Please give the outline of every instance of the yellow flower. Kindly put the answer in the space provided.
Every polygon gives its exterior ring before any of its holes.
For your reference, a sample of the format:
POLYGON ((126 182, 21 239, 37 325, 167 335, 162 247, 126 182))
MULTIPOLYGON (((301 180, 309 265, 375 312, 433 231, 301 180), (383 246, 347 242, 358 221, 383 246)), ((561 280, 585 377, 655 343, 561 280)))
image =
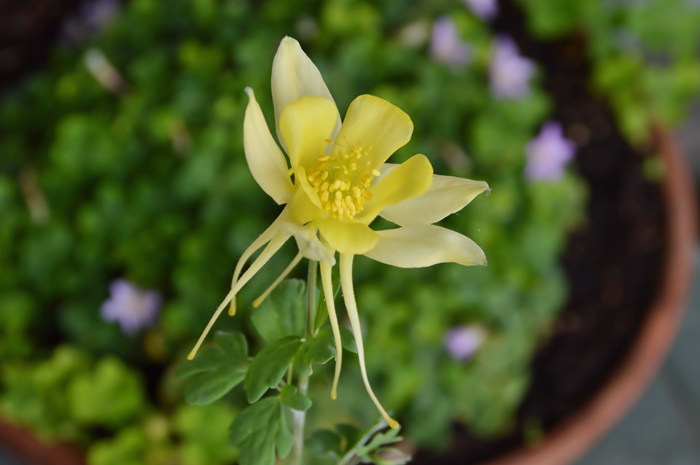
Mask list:
POLYGON ((323 289, 336 346, 336 369, 330 397, 335 398, 342 361, 342 349, 331 278, 331 271, 338 253, 341 285, 345 305, 356 344, 363 382, 370 397, 389 425, 397 427, 398 423, 390 418, 373 393, 366 372, 360 322, 354 295, 351 264, 355 255, 364 255, 380 262, 399 267, 414 268, 449 262, 465 265, 486 265, 484 252, 470 239, 460 234, 432 224, 460 210, 479 194, 490 189, 485 182, 433 174, 432 166, 426 156, 419 153, 400 165, 384 163, 392 154, 409 141, 414 126, 407 114, 387 101, 371 95, 361 95, 352 102, 343 121, 329 91, 318 70, 294 39, 285 36, 273 60, 272 90, 278 139, 288 157, 288 162, 270 132, 252 89, 246 88, 249 99, 244 122, 244 146, 246 159, 253 176, 262 189, 277 203, 286 206, 279 216, 242 255, 235 269, 230 291, 216 311, 188 358, 192 359, 217 318, 229 303, 231 316, 235 311, 235 295, 291 237, 295 238, 300 252, 264 294, 253 303, 256 307, 302 258, 319 261, 323 289), (393 229, 374 231, 369 226, 378 215, 399 226, 393 229), (254 253, 265 247, 244 273, 242 269, 254 253))

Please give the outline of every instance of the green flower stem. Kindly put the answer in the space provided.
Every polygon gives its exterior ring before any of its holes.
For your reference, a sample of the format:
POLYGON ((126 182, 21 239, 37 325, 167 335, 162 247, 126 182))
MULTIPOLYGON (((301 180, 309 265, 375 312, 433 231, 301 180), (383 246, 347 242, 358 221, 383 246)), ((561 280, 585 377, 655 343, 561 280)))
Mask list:
MULTIPOLYGON (((310 259, 307 278, 307 303, 305 338, 313 337, 314 330, 316 307, 316 290, 318 263, 310 259)), ((293 436, 294 446, 293 463, 296 465, 302 465, 304 443, 305 421, 306 413, 302 411, 293 411, 294 425, 293 436)), ((309 376, 301 373, 298 380, 298 390, 300 394, 306 395, 308 391, 309 381, 309 376)))
POLYGON ((310 260, 307 278, 307 308, 306 331, 306 337, 309 338, 314 335, 314 328, 316 317, 316 311, 317 307, 316 298, 316 290, 318 267, 318 262, 310 260))
POLYGON ((358 448, 365 446, 368 441, 378 432, 388 427, 388 425, 384 419, 380 417, 380 420, 356 443, 354 447, 347 452, 336 465, 354 465, 360 462, 357 452, 358 448))

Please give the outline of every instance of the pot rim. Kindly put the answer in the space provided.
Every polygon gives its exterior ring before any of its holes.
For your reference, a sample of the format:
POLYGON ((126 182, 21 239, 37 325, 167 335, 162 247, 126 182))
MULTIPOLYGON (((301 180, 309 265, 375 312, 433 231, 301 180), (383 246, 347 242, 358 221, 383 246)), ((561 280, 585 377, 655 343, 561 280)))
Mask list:
POLYGON ((546 435, 544 440, 536 446, 525 446, 501 457, 483 463, 482 465, 566 465, 582 455, 619 421, 631 406, 636 402, 659 369, 669 351, 684 313, 694 267, 697 231, 697 213, 692 179, 675 136, 665 127, 655 126, 651 133, 665 166, 665 173, 661 187, 667 217, 665 226, 666 240, 663 280, 659 293, 649 312, 637 338, 618 368, 588 404, 546 435))

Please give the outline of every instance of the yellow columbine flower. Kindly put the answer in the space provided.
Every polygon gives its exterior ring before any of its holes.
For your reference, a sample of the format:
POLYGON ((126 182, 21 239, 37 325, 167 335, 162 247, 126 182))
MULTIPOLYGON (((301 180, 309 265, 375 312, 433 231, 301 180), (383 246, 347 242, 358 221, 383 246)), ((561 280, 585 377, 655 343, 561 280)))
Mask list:
POLYGON ((342 347, 332 288, 331 271, 338 252, 341 286, 349 321, 355 338, 363 382, 370 397, 389 425, 395 428, 399 424, 388 416, 371 389, 366 372, 360 322, 354 295, 352 276, 353 256, 360 254, 389 265, 407 268, 424 267, 439 263, 451 262, 468 265, 486 265, 484 253, 472 240, 460 234, 433 224, 467 205, 477 195, 490 189, 485 182, 435 175, 428 159, 421 153, 398 165, 384 163, 392 154, 409 141, 413 128, 412 122, 406 113, 383 99, 369 95, 358 96, 351 104, 343 122, 329 91, 318 70, 294 38, 284 37, 273 61, 272 90, 278 139, 288 156, 289 163, 271 135, 252 89, 246 88, 249 99, 244 122, 244 146, 247 162, 255 180, 276 203, 286 206, 269 228, 259 236, 242 255, 235 269, 231 290, 216 311, 188 358, 192 359, 217 318, 229 303, 231 316, 235 311, 235 295, 292 236, 300 248, 297 256, 261 297, 253 303, 256 307, 302 258, 319 261, 322 285, 336 346, 336 367, 330 396, 335 399, 342 362, 342 347), (399 226, 394 229, 375 231, 368 227, 378 215, 399 226), (255 252, 265 247, 244 273, 242 268, 255 252))

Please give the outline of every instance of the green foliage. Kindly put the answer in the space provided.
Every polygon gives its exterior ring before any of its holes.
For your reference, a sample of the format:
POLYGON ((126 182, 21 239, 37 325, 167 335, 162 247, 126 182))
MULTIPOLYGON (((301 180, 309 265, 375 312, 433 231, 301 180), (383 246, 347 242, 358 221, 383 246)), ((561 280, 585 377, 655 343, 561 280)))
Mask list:
POLYGON ((145 406, 145 398, 141 381, 138 375, 132 371, 119 360, 114 358, 104 358, 98 361, 94 369, 88 373, 83 373, 72 378, 68 386, 68 400, 71 415, 81 424, 117 428, 123 426, 138 416, 145 406))
POLYGON ((251 320, 257 331, 267 343, 291 336, 302 337, 304 333, 306 314, 306 286, 304 281, 298 280, 286 280, 280 284, 276 290, 256 309, 251 314, 251 320))
POLYGON ((234 411, 226 405, 202 406, 180 406, 170 419, 158 415, 147 417, 141 425, 121 430, 115 437, 98 441, 91 449, 88 456, 88 462, 92 465, 113 465, 127 463, 137 465, 166 465, 176 462, 185 465, 197 465, 215 463, 229 463, 236 458, 236 450, 229 444, 227 428, 234 411))
POLYGON ((697 44, 700 39, 700 11, 683 0, 650 0, 628 4, 597 2, 561 2, 557 0, 520 0, 519 4, 525 9, 530 31, 540 38, 558 37, 582 32, 586 36, 593 68, 592 83, 602 96, 611 101, 622 129, 634 141, 645 141, 651 126, 658 123, 671 124, 678 123, 687 110, 688 105, 700 89, 700 63, 697 58, 697 44))
POLYGON ((230 430, 230 439, 233 445, 242 447, 238 460, 241 465, 273 465, 275 461, 275 453, 282 458, 286 457, 292 449, 291 414, 289 408, 285 406, 279 397, 267 397, 254 404, 247 407, 238 414, 230 430))
POLYGON ((312 374, 313 364, 324 364, 336 357, 336 349, 332 331, 330 326, 325 326, 315 335, 311 338, 305 340, 296 355, 296 366, 300 373, 307 374, 312 374))
POLYGON ((244 334, 238 333, 217 332, 214 337, 217 347, 205 348, 201 350, 194 360, 184 362, 178 369, 177 379, 181 381, 188 379, 184 389, 185 398, 188 403, 196 405, 207 405, 219 399, 244 380, 248 367, 248 346, 244 334))
POLYGON ((308 455, 307 460, 310 465, 327 465, 341 463, 373 463, 379 465, 402 465, 409 462, 410 457, 392 446, 404 439, 399 435, 400 429, 388 429, 385 421, 381 420, 379 422, 363 431, 351 425, 343 424, 337 425, 335 430, 322 429, 314 431, 307 443, 308 447, 308 455))
POLYGON ((307 411, 312 405, 312 401, 305 395, 300 393, 297 388, 291 385, 285 385, 280 391, 280 398, 285 405, 294 410, 301 411, 307 411))
POLYGON ((137 427, 128 429, 121 431, 115 439, 111 441, 103 441, 97 444, 91 450, 89 454, 88 460, 91 465, 118 465, 126 463, 137 465, 145 464, 144 457, 147 456, 149 444, 141 429, 137 427))
POLYGON ((230 463, 236 457, 236 450, 229 444, 228 429, 234 414, 231 408, 225 405, 212 405, 204 407, 194 406, 183 406, 179 408, 174 417, 173 422, 174 431, 181 442, 178 452, 178 456, 184 465, 193 465, 223 463, 230 463))
POLYGON ((69 347, 59 347, 51 358, 32 366, 12 365, 5 367, 4 374, 5 392, 0 407, 4 417, 21 424, 32 425, 42 435, 49 439, 66 438, 77 440, 83 439, 81 428, 94 427, 118 428, 139 417, 147 405, 140 376, 118 359, 107 357, 94 362, 87 355, 69 347))
POLYGON ((74 348, 62 346, 56 349, 50 359, 34 364, 3 365, 3 396, 0 402, 0 410, 4 418, 22 425, 31 425, 39 435, 47 439, 62 438, 76 440, 81 438, 80 426, 70 414, 70 409, 64 394, 73 377, 85 373, 89 373, 89 358, 74 348))
POLYGON ((257 401, 268 389, 277 387, 284 376, 302 342, 300 338, 295 336, 289 336, 272 343, 264 347, 255 357, 251 362, 245 377, 244 385, 247 395, 248 402, 252 403, 257 401))
MULTIPOLYGON (((232 389, 243 380, 250 399, 261 399, 242 411, 234 425, 243 463, 259 463, 289 449, 289 409, 309 409, 309 417, 340 414, 349 421, 370 421, 377 415, 359 382, 353 357, 345 362, 341 399, 350 405, 345 412, 339 402, 324 404, 329 386, 324 377, 336 351, 321 298, 312 337, 304 338, 303 282, 285 283, 249 315, 247 305, 291 258, 291 246, 268 264, 270 276, 253 280, 239 297, 239 316, 221 319, 215 347, 205 347, 191 363, 180 360, 230 285, 235 260, 281 210, 256 186, 243 157, 242 124, 246 101, 243 87, 252 85, 272 127, 272 105, 268 90, 272 55, 283 34, 295 36, 321 70, 342 114, 356 94, 372 93, 388 99, 410 114, 416 128, 410 143, 390 160, 396 163, 416 153, 427 153, 438 173, 488 180, 494 191, 443 223, 471 237, 485 249, 490 265, 480 270, 444 265, 425 270, 397 270, 359 257, 354 271, 370 376, 380 399, 400 414, 407 432, 421 444, 440 444, 453 417, 465 419, 476 433, 491 434, 506 430, 528 382, 530 359, 566 297, 566 283, 557 262, 569 232, 582 218, 586 190, 573 173, 554 183, 530 183, 523 179, 524 149, 553 106, 534 78, 532 92, 519 100, 493 100, 488 89, 492 31, 456 2, 347 1, 131 0, 109 30, 86 45, 58 48, 46 68, 1 98, 0 119, 0 354, 3 358, 0 405, 3 417, 30 426, 48 438, 95 444, 89 454, 91 465, 172 463, 174 455, 185 463, 229 463, 235 454, 213 434, 235 414, 223 401, 200 410, 174 405, 180 385, 168 379, 175 364, 188 401, 203 406, 223 397, 244 406, 246 400, 232 389), (107 298, 110 281, 123 277, 165 296, 158 326, 131 338, 100 318, 100 304, 107 298), (444 14, 452 18, 475 54, 468 66, 450 67, 432 61, 428 55, 431 20, 444 14), (452 361, 442 345, 446 329, 476 322, 488 333, 487 341, 470 363, 452 361), (128 91, 113 96, 97 82, 83 64, 87 48, 99 49, 128 83, 128 91), (314 373, 320 380, 305 397, 282 381, 290 363, 296 376, 314 373), (244 338, 248 314, 261 341, 251 338, 252 362, 244 338), (146 376, 155 395, 144 397, 146 376), (280 390, 278 397, 262 397, 269 388, 280 390), (263 404, 262 418, 247 412, 263 404), (48 348, 46 341, 61 341, 61 349, 48 348), (36 189, 30 196, 26 187, 33 176, 36 189), (104 409, 88 409, 109 397, 104 409)), ((529 26, 542 38, 582 31, 589 40, 593 87, 611 102, 626 133, 639 138, 655 120, 676 121, 700 85, 700 73, 693 49, 698 42, 697 11, 682 9, 680 0, 650 0, 626 8, 600 2, 521 1, 529 26), (620 40, 619 32, 630 33, 631 41, 620 40)), ((324 437, 356 444, 339 430, 324 437)), ((353 337, 343 329, 343 346, 352 351, 353 337)))

